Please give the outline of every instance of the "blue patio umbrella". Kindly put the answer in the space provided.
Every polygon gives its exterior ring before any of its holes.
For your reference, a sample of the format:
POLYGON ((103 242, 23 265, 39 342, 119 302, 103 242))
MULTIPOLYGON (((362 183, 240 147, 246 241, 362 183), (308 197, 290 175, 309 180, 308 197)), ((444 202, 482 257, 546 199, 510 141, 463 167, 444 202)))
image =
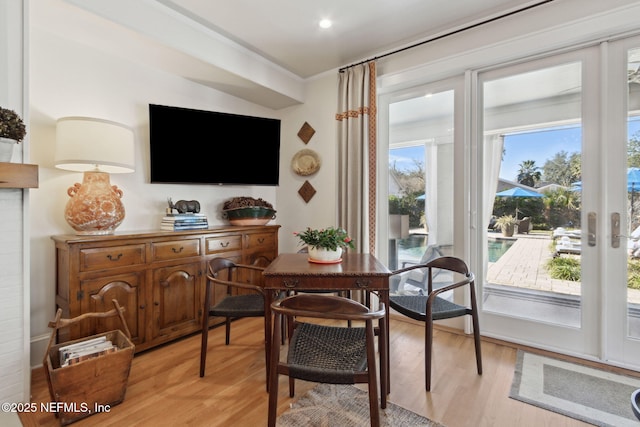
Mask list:
POLYGON ((512 197, 516 198, 516 212, 515 216, 517 220, 518 214, 518 198, 539 198, 544 196, 539 193, 518 187, 513 187, 513 188, 496 193, 496 197, 512 197))

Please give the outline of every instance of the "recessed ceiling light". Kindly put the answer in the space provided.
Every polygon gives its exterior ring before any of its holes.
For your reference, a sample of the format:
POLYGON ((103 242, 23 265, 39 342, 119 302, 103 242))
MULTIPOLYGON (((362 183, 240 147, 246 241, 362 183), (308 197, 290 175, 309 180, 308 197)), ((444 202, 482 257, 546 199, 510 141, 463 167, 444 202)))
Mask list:
POLYGON ((319 26, 324 29, 330 28, 332 25, 332 21, 328 19, 323 19, 319 21, 319 26))

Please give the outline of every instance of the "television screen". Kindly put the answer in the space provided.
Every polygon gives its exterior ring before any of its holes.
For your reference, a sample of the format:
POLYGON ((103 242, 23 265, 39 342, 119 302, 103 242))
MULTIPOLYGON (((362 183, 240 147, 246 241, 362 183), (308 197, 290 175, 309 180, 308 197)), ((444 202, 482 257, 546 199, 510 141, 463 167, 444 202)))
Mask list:
POLYGON ((279 179, 280 120, 232 114, 149 104, 150 130, 150 179, 152 183, 179 183, 278 186, 279 179))

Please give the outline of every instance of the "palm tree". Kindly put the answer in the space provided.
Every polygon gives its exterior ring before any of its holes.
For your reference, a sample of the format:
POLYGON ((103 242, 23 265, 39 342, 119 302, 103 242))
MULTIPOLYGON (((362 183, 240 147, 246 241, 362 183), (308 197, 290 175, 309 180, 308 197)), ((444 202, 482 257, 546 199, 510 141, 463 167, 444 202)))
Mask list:
POLYGON ((535 160, 525 160, 519 165, 520 167, 517 178, 517 182, 531 187, 535 187, 535 184, 540 181, 541 175, 540 168, 535 165, 535 160))

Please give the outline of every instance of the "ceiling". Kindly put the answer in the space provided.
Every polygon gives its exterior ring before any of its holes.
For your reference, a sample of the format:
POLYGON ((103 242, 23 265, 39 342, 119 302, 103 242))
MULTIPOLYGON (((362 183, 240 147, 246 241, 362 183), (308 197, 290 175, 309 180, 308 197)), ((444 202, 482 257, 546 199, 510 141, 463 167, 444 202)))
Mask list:
POLYGON ((31 25, 41 30, 150 65, 258 104, 277 109, 304 102, 304 82, 307 78, 386 53, 544 1, 538 0, 330 0, 315 1, 277 0, 150 0, 140 1, 120 0, 100 1, 78 0, 40 0, 31 4, 31 25), (325 30, 318 27, 319 19, 330 18, 334 26, 325 30))
POLYGON ((528 0, 342 0, 303 1, 287 0, 236 0, 232 1, 178 0, 158 0, 166 5, 220 33, 299 76, 305 78, 369 58, 423 40, 440 33, 458 28, 518 9, 536 2, 528 0), (326 18, 334 21, 330 29, 319 29, 319 21, 326 18))

